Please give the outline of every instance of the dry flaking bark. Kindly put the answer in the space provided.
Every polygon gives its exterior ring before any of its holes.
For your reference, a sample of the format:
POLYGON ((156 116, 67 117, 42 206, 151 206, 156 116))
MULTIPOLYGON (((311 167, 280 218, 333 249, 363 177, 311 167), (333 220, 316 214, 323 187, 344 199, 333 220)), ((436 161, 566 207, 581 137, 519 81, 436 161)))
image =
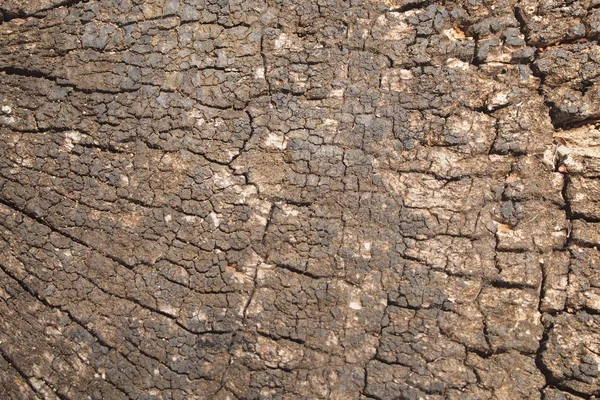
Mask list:
POLYGON ((574 1, 276 0, 0 0, 0 397, 4 399, 550 399, 583 399, 600 395, 600 131, 595 128, 600 119, 600 1, 574 1))

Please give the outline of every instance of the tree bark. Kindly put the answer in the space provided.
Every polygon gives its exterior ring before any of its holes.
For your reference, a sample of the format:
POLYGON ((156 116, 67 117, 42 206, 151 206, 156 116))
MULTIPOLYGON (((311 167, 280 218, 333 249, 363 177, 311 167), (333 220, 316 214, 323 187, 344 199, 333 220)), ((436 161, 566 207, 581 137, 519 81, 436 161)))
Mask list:
POLYGON ((600 185, 600 9, 597 0, 578 1, 274 0, 0 0, 0 399, 574 399, 600 397, 600 185))

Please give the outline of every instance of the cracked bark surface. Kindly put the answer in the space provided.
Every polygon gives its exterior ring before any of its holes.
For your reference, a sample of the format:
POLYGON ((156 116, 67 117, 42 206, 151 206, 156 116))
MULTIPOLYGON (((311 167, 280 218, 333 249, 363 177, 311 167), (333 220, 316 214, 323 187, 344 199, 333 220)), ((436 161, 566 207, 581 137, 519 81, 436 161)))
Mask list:
POLYGON ((0 0, 0 399, 586 399, 600 397, 600 48, 600 2, 547 0, 448 1, 402 0, 147 0, 0 0))

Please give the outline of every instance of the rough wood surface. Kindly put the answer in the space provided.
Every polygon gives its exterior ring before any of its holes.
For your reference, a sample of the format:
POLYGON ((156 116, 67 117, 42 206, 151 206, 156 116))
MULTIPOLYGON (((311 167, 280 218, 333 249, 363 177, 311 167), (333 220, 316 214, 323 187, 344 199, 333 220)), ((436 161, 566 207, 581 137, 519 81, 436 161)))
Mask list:
POLYGON ((600 1, 522 0, 42 0, 0 0, 0 399, 572 399, 600 397, 600 169, 600 1))

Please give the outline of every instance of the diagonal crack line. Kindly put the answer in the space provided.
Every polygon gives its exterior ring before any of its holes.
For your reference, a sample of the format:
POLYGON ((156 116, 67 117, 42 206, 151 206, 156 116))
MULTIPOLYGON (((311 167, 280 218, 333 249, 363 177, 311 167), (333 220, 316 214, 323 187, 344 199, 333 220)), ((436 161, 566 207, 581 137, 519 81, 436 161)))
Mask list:
MULTIPOLYGON (((197 332, 188 328, 171 315, 167 313, 143 303, 139 300, 130 296, 122 296, 115 293, 106 291, 93 282, 86 278, 91 283, 104 293, 111 296, 134 303, 141 308, 162 316, 173 322, 183 330, 195 336, 207 333, 213 333, 217 334, 224 333, 229 333, 229 331, 225 332, 221 331, 209 331, 197 332)), ((119 261, 119 259, 103 253, 71 235, 53 227, 54 226, 48 224, 40 218, 27 212, 22 210, 1 198, 0 199, 0 203, 11 209, 24 215, 60 234, 72 240, 77 243, 103 255, 118 263, 120 265, 128 269, 132 269, 134 267, 129 267, 124 263, 119 261)))
POLYGON ((87 94, 108 94, 113 95, 123 93, 130 93, 137 92, 139 88, 126 89, 110 90, 97 88, 95 89, 82 88, 64 79, 43 71, 36 69, 30 69, 5 65, 0 67, 0 73, 12 76, 16 76, 26 78, 45 79, 52 82, 60 87, 70 88, 75 91, 87 94))
POLYGON ((4 8, 0 8, 0 24, 10 21, 14 19, 25 19, 31 17, 41 19, 45 16, 39 15, 42 13, 53 10, 58 8, 63 7, 69 8, 79 4, 84 4, 89 2, 92 0, 66 0, 45 8, 44 8, 27 12, 21 9, 18 9, 15 11, 4 8))
MULTIPOLYGON (((4 265, 0 262, 0 269, 9 277, 13 280, 28 294, 50 309, 58 310, 66 314, 70 320, 90 334, 101 346, 121 354, 118 350, 109 344, 91 330, 81 321, 69 311, 59 306, 54 306, 45 299, 40 296, 37 292, 23 281, 17 277, 4 265)), ((128 395, 113 382, 109 381, 110 384, 125 395, 128 395)))
MULTIPOLYGON (((30 381, 30 379, 12 358, 0 347, 0 354, 18 374, 27 384, 36 395, 36 397, 39 393, 39 392, 30 381)), ((40 398, 39 396, 38 399, 40 398)))
POLYGON ((134 268, 135 266, 111 254, 107 253, 95 248, 84 241, 54 226, 47 222, 41 217, 20 208, 16 205, 8 201, 4 198, 0 197, 0 203, 8 208, 25 216, 61 235, 69 239, 78 244, 87 248, 108 258, 122 266, 130 270, 134 268))
MULTIPOLYGON (((84 242, 69 234, 62 231, 47 223, 41 218, 18 208, 18 207, 4 199, 0 198, 0 203, 13 210, 20 213, 41 224, 81 245, 103 255, 116 262, 123 267, 129 269, 133 269, 134 266, 130 266, 116 257, 110 255, 110 254, 101 252, 84 242)), ((125 297, 119 295, 115 293, 108 292, 97 286, 97 285, 90 281, 92 283, 100 290, 109 295, 114 296, 122 300, 126 300, 131 302, 146 310, 156 313, 165 317, 174 322, 184 330, 193 335, 197 335, 198 333, 186 327, 180 322, 175 319, 171 315, 153 307, 143 304, 139 300, 129 296, 125 297)))

